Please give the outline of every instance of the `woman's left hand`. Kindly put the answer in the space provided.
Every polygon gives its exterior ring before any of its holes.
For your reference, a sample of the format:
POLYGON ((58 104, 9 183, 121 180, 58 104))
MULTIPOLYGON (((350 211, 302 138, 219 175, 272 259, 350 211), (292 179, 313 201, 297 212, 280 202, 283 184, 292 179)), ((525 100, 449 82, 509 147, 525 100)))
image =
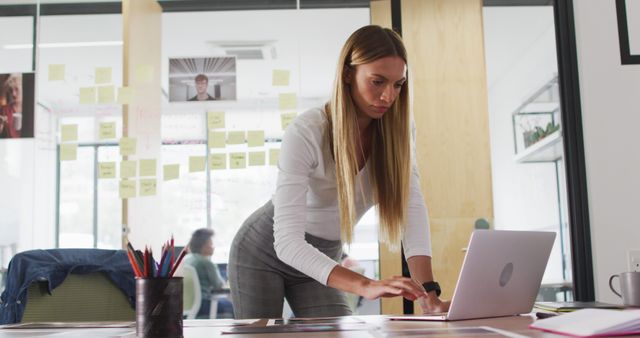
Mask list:
POLYGON ((431 292, 428 297, 421 297, 417 300, 419 304, 422 309, 423 314, 427 314, 447 312, 450 306, 451 301, 441 301, 435 294, 435 292, 431 292))

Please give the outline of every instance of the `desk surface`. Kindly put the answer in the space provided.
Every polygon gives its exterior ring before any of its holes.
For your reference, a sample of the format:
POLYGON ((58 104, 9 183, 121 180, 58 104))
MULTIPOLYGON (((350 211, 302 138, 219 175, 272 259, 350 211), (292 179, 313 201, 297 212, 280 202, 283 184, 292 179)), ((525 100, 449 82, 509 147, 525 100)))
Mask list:
MULTIPOLYGON (((377 331, 350 331, 311 333, 312 332, 300 333, 277 334, 223 335, 227 338, 268 338, 281 337, 332 338, 336 337, 345 338, 358 338, 369 337, 373 338, 388 337, 418 337, 418 335, 404 335, 400 332, 386 335, 382 332, 412 329, 444 329, 485 326, 506 331, 504 335, 496 333, 466 335, 452 334, 445 331, 440 334, 421 334, 420 337, 481 337, 485 338, 500 337, 566 337, 527 328, 535 319, 532 315, 497 318, 449 322, 425 322, 389 321, 383 316, 354 316, 370 325, 377 331)), ((104 328, 82 329, 1 329, 0 338, 13 337, 109 337, 135 338, 135 328, 104 328)), ((184 338, 203 338, 220 337, 222 332, 229 329, 231 320, 184 320, 184 338)))

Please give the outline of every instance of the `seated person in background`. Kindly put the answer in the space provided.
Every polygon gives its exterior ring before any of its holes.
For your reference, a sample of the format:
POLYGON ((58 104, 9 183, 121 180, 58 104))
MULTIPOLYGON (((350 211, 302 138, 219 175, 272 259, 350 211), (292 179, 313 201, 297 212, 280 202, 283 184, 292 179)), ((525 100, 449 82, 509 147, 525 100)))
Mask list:
MULTIPOLYGON (((214 293, 223 289, 225 283, 216 264, 211 261, 211 257, 214 252, 214 246, 212 238, 215 232, 211 229, 203 228, 197 230, 192 234, 189 246, 189 253, 185 258, 184 263, 193 267, 197 272, 202 294, 202 302, 198 313, 197 318, 209 318, 209 314, 211 305, 211 298, 214 293)), ((231 307, 231 303, 226 299, 220 299, 218 302, 218 313, 225 315, 229 313, 233 316, 233 311, 231 307)))

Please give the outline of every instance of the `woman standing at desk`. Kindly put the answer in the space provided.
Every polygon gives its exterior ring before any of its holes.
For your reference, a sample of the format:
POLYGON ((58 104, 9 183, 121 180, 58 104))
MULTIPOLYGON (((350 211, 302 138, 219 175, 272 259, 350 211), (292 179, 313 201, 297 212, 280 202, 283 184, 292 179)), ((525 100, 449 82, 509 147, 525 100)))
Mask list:
POLYGON ((324 107, 307 111, 294 120, 285 132, 279 158, 277 187, 273 198, 249 217, 238 232, 232 244, 228 269, 236 318, 276 318, 281 316, 285 296, 296 317, 338 316, 351 314, 342 290, 370 299, 399 296, 419 301, 425 312, 439 312, 448 310, 449 303, 438 300, 439 286, 433 280, 427 211, 420 189, 415 161, 412 157, 406 51, 400 37, 391 30, 377 26, 365 26, 353 33, 346 42, 340 55, 332 98, 324 107), (342 241, 351 242, 354 224, 373 204, 378 207, 382 239, 397 247, 401 238, 412 278, 397 277, 381 280, 373 280, 338 265, 342 250, 342 241))

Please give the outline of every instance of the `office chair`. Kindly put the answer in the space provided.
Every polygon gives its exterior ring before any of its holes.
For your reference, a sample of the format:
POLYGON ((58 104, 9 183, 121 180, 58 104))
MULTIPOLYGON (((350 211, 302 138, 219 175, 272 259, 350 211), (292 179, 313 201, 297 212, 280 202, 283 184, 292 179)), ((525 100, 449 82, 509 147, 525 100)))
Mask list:
POLYGON ((183 264, 177 273, 183 276, 183 313, 186 319, 196 319, 198 313, 201 305, 201 290, 199 280, 195 268, 185 264, 183 264))
POLYGON ((11 259, 7 273, 5 289, 0 296, 0 324, 9 324, 21 322, 44 321, 104 321, 135 320, 135 288, 134 275, 125 250, 79 249, 50 249, 48 250, 32 250, 18 253, 11 259))
POLYGON ((87 274, 69 274, 62 284, 49 294, 47 281, 38 281, 31 284, 27 292, 28 301, 21 322, 59 322, 92 321, 135 321, 135 310, 129 302, 126 295, 108 279, 104 273, 96 272, 87 274))
MULTIPOLYGON (((183 276, 183 312, 186 319, 196 319, 201 306, 202 296, 200 283, 196 269, 188 264, 183 264, 175 274, 183 276)), ((212 319, 217 318, 218 306, 219 300, 227 298, 229 293, 225 291, 219 293, 215 293, 210 296, 210 309, 208 317, 212 319)))

